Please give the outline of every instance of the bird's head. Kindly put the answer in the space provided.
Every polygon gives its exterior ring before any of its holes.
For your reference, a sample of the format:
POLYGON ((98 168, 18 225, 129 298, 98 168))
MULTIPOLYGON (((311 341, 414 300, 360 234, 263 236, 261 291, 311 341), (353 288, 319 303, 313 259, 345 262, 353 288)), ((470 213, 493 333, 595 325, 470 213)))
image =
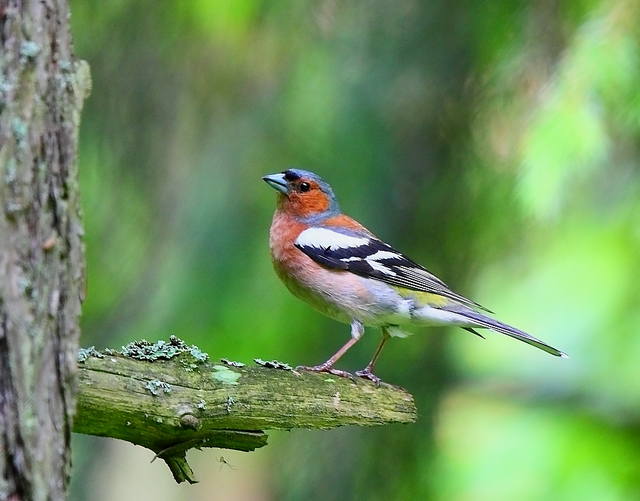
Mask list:
POLYGON ((262 178, 266 183, 279 192, 278 203, 278 208, 290 214, 299 219, 307 221, 312 220, 319 220, 339 214, 340 210, 331 186, 315 173, 299 169, 292 168, 280 173, 268 175, 262 178))

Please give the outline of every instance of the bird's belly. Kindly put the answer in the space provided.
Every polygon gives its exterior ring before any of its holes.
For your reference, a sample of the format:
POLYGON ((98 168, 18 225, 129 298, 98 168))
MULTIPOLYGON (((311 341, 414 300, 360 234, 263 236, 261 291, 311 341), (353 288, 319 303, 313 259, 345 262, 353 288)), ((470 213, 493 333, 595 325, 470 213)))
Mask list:
POLYGON ((292 263, 274 261, 275 270, 290 291, 297 297, 305 301, 322 313, 341 322, 348 323, 355 319, 361 321, 364 325, 377 326, 392 324, 407 318, 409 307, 406 302, 393 288, 382 282, 362 277, 346 271, 326 269, 309 259, 303 266, 292 263))

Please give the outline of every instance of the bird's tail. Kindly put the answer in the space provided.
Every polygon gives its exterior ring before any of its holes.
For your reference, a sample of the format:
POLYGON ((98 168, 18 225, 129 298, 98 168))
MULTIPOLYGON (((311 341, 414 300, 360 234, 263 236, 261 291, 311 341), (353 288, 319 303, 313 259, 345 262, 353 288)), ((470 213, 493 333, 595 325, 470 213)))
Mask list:
POLYGON ((482 327, 490 329, 527 343, 555 356, 565 358, 569 358, 565 353, 553 347, 523 331, 465 307, 463 308, 455 308, 454 312, 463 316, 473 322, 472 327, 482 327))

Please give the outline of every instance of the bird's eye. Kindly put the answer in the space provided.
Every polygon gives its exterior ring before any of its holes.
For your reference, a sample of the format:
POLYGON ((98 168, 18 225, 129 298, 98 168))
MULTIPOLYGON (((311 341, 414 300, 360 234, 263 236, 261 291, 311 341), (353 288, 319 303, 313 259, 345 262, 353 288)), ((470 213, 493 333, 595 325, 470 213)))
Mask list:
POLYGON ((307 192, 309 191, 311 187, 309 183, 305 182, 301 182, 303 183, 300 183, 299 188, 301 192, 307 192))

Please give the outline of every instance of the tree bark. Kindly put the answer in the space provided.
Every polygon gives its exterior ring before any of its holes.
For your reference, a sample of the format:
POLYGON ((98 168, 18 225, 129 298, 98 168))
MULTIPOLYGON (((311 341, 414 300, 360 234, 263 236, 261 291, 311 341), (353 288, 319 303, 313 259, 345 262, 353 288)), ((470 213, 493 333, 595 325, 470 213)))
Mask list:
POLYGON ((75 404, 74 383, 79 326, 78 322, 84 287, 84 259, 76 164, 76 145, 80 108, 90 86, 87 64, 74 60, 69 25, 69 12, 66 0, 0 0, 0 499, 21 500, 64 499, 70 463, 69 440, 75 404))
POLYGON ((200 351, 195 359, 187 346, 175 337, 169 342, 158 342, 152 345, 145 342, 132 343, 121 352, 81 350, 78 399, 78 412, 73 428, 75 432, 121 439, 149 448, 167 463, 177 482, 195 482, 194 476, 186 461, 186 453, 190 448, 213 447, 249 451, 266 445, 267 437, 262 430, 302 428, 325 429, 346 425, 369 426, 396 423, 413 423, 417 418, 413 397, 403 389, 385 384, 378 386, 358 378, 352 380, 323 373, 298 372, 281 363, 274 364, 284 369, 206 362, 200 351))

